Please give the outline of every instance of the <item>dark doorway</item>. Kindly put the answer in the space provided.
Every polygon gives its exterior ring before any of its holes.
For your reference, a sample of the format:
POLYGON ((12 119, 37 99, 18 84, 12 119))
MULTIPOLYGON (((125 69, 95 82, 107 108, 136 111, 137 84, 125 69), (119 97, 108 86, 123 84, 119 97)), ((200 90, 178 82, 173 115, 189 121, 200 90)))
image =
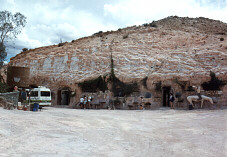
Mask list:
POLYGON ((170 91, 171 87, 170 86, 166 86, 162 88, 163 98, 162 99, 164 108, 165 107, 169 107, 170 106, 169 99, 170 95, 170 91))
POLYGON ((69 105, 70 101, 70 90, 65 88, 66 89, 62 89, 58 91, 58 105, 69 105))

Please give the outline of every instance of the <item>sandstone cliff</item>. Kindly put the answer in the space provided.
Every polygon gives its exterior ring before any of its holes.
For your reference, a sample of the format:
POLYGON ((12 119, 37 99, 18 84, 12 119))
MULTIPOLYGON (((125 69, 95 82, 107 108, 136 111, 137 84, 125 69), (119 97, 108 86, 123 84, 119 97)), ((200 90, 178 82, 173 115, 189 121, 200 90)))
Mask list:
POLYGON ((205 18, 183 18, 174 16, 150 23, 139 26, 133 26, 109 32, 100 32, 88 37, 83 38, 70 42, 63 43, 62 45, 55 45, 37 48, 19 54, 11 59, 10 64, 16 66, 30 67, 30 72, 33 83, 50 86, 54 88, 52 83, 64 86, 65 85, 73 87, 76 83, 110 73, 110 58, 111 52, 113 56, 116 76, 121 80, 128 82, 134 80, 140 80, 147 76, 151 83, 160 80, 167 80, 177 77, 182 80, 198 82, 207 81, 209 78, 209 72, 212 71, 220 78, 227 79, 227 24, 222 22, 205 18))

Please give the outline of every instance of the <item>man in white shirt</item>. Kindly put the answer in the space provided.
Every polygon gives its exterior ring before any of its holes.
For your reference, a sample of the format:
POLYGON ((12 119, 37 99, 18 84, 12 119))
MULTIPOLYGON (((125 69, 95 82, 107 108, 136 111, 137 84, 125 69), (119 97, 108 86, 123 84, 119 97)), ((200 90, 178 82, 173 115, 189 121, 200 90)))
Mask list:
POLYGON ((92 99, 90 95, 88 98, 88 109, 92 108, 91 107, 91 99, 92 99))
POLYGON ((85 106, 83 106, 84 104, 84 98, 82 96, 80 99, 80 106, 81 108, 85 106))

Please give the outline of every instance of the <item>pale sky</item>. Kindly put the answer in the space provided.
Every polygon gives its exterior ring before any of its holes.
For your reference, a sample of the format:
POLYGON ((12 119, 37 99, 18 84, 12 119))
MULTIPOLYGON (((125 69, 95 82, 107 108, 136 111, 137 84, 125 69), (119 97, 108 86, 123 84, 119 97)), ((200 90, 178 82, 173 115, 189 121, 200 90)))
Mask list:
POLYGON ((62 40, 63 42, 77 39, 81 37, 88 36, 100 31, 115 30, 134 25, 140 25, 170 16, 191 17, 204 17, 221 21, 227 23, 227 0, 0 0, 0 11, 6 10, 14 13, 19 12, 27 17, 27 23, 21 34, 13 41, 9 41, 6 43, 8 55, 7 60, 12 57, 21 52, 22 48, 34 48, 49 45, 58 44, 62 40))

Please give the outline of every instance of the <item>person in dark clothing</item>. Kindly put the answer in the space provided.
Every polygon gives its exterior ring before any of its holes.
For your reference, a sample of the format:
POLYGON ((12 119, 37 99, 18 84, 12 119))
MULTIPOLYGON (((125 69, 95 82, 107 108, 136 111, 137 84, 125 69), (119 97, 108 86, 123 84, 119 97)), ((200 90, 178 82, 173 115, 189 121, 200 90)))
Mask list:
POLYGON ((174 102, 175 98, 174 97, 172 92, 170 95, 170 100, 169 98, 171 109, 174 109, 174 102))
POLYGON ((25 90, 26 89, 22 89, 22 91, 20 93, 19 101, 22 102, 27 100, 27 94, 25 90))
POLYGON ((81 109, 84 108, 84 98, 82 96, 80 99, 80 104, 79 105, 81 109))
POLYGON ((88 97, 84 96, 84 109, 88 108, 87 107, 87 98, 88 97))

